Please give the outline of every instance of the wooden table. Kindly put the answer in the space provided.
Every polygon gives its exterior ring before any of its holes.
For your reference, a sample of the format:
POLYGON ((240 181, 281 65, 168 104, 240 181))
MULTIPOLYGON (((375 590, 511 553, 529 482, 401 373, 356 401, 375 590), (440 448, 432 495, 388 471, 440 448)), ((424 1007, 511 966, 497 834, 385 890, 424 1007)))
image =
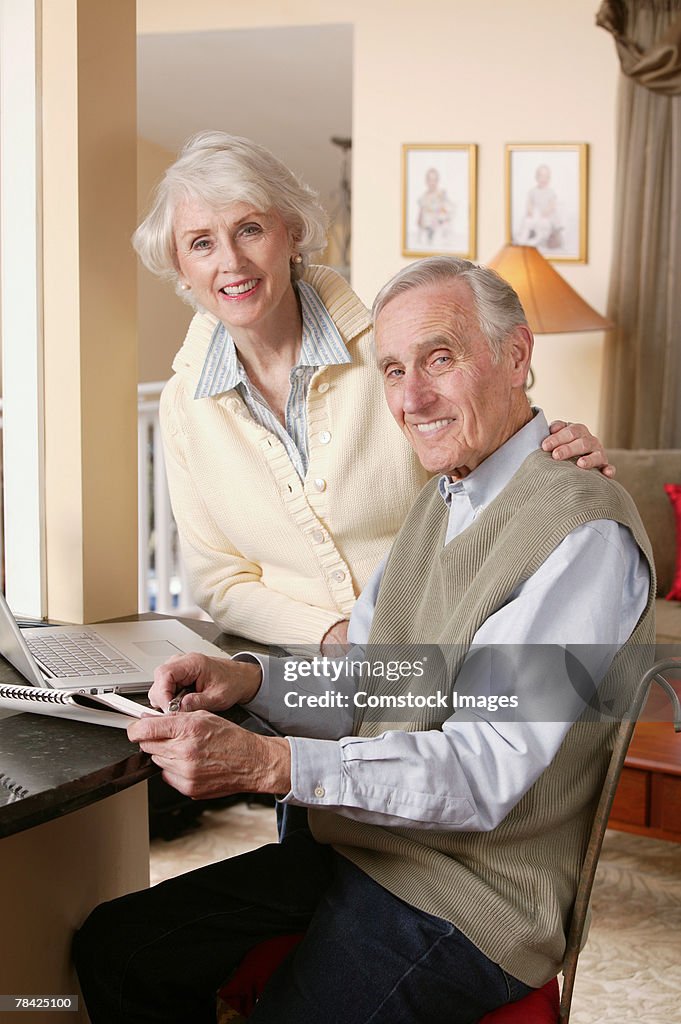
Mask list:
MULTIPOLYGON (((71 938, 90 910, 100 902, 149 885, 149 854, 146 779, 158 771, 148 756, 127 740, 126 731, 41 715, 7 713, 0 716, 0 905, 3 914, 0 935, 0 995, 79 995, 78 986, 70 958, 71 938)), ((196 632, 230 652, 244 648, 245 641, 220 635, 215 624, 184 619, 196 632)), ((56 1014, 48 1009, 21 1012, 21 1024, 53 1024, 56 1014)), ((14 669, 0 657, 0 682, 23 682, 14 669)), ((78 1011, 68 1013, 69 1022, 87 1024, 88 1017, 81 999, 78 1011)))
MULTIPOLYGON (((0 720, 0 904, 2 908, 2 931, 0 935, 0 993, 4 996, 79 996, 79 991, 70 959, 70 943, 74 931, 97 903, 149 884, 146 779, 157 770, 135 744, 128 743, 125 731, 40 715, 18 714, 0 720)), ((28 1024, 47 1024, 55 1018, 50 1010, 27 1010, 16 1016, 28 1024)), ((68 1013, 68 1021, 85 1023, 89 1020, 81 1000, 78 1011, 68 1013)))
POLYGON ((676 734, 670 722, 642 721, 637 726, 631 743, 610 817, 609 827, 658 839, 681 841, 681 734, 676 734))

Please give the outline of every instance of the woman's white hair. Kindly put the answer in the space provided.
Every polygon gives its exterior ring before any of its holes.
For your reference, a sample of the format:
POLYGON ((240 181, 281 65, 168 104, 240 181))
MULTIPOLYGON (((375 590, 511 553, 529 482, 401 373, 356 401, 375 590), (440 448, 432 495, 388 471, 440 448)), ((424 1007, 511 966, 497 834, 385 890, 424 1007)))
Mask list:
POLYGON ((445 256, 433 256, 418 261, 402 269, 379 291, 373 303, 372 316, 374 323, 384 307, 397 296, 416 288, 429 286, 456 278, 465 282, 471 289, 475 310, 481 331, 489 346, 494 361, 498 362, 501 356, 505 340, 516 327, 527 324, 527 319, 515 290, 493 270, 461 258, 445 256))
POLYGON ((292 279, 301 276, 313 253, 321 251, 325 247, 328 218, 313 190, 303 183, 280 161, 264 147, 250 140, 218 131, 202 131, 188 140, 177 159, 166 171, 154 194, 151 209, 133 235, 133 245, 145 266, 156 275, 174 282, 179 295, 193 305, 191 293, 180 290, 173 227, 175 210, 182 201, 198 199, 218 211, 234 202, 248 202, 261 212, 273 209, 280 214, 303 261, 292 265, 292 279))

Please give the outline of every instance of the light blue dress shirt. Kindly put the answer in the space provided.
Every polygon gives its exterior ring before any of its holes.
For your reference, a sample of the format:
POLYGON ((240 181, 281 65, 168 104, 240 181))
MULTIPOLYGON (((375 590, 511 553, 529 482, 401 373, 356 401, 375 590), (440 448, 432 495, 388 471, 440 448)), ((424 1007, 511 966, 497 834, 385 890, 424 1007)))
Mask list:
POLYGON ((272 433, 282 442, 293 465, 302 481, 305 477, 309 460, 307 430, 307 398, 310 382, 315 372, 320 366, 350 363, 352 359, 333 320, 314 288, 306 282, 300 280, 296 286, 301 305, 302 325, 302 343, 298 360, 289 373, 290 388, 285 411, 285 427, 279 420, 262 394, 249 379, 238 357, 236 346, 225 326, 220 322, 216 325, 201 373, 194 398, 201 399, 236 389, 253 419, 272 433))
MULTIPOLYGON (((348 705, 314 713, 314 738, 310 738, 311 713, 272 699, 271 688, 281 687, 281 673, 265 658, 253 656, 263 666, 263 684, 248 708, 290 739, 293 783, 285 802, 328 808, 358 820, 388 826, 486 831, 498 825, 554 758, 570 726, 584 707, 567 676, 565 645, 578 646, 580 660, 596 685, 602 680, 617 650, 628 639, 647 603, 650 580, 648 566, 630 532, 611 520, 597 520, 573 530, 542 564, 476 632, 469 656, 457 678, 457 692, 489 693, 490 660, 479 656, 480 649, 503 644, 507 679, 492 679, 493 691, 516 693, 521 710, 537 709, 536 719, 551 717, 550 707, 559 708, 561 721, 534 720, 502 721, 492 711, 456 712, 437 730, 422 732, 391 731, 375 738, 351 736, 355 679, 348 670, 332 683, 334 690, 348 697, 348 705), (555 645, 536 648, 537 656, 528 656, 527 645, 555 645)), ((450 509, 445 544, 462 532, 499 493, 549 431, 544 414, 538 411, 531 421, 462 481, 442 477, 439 488, 450 509)), ((354 644, 366 644, 383 569, 381 565, 360 597, 352 614, 348 636, 354 644)), ((328 679, 308 679, 287 688, 320 693, 331 686, 328 679)))

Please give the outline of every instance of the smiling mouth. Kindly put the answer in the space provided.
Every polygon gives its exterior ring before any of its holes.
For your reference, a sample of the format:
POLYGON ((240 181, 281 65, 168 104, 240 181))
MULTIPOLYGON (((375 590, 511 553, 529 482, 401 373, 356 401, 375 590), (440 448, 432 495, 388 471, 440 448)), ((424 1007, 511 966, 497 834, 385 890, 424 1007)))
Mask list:
POLYGON ((227 297, 236 298, 243 296, 253 291, 259 283, 259 279, 251 279, 231 285, 227 285, 220 289, 220 292, 227 297))
POLYGON ((425 423, 416 423, 410 424, 411 429, 415 430, 421 434, 431 434, 454 422, 454 419, 441 419, 439 420, 432 421, 425 423))

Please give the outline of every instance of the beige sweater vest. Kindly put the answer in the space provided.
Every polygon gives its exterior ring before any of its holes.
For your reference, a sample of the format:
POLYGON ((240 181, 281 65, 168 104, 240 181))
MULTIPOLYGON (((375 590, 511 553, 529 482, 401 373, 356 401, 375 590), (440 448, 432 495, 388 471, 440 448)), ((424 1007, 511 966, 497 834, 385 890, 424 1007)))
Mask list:
MULTIPOLYGON (((455 923, 485 955, 528 984, 538 987, 560 971, 569 919, 595 806, 618 725, 588 722, 582 717, 570 730, 553 762, 500 824, 490 832, 441 831, 373 826, 324 810, 310 810, 310 824, 316 839, 332 845, 388 890, 414 906, 455 923)), ((654 570, 650 546, 633 503, 624 490, 596 473, 586 473, 538 451, 531 454, 507 486, 468 529, 444 547, 447 511, 433 480, 423 489, 395 543, 380 591, 369 643, 374 644, 435 643, 461 660, 477 629, 576 527, 596 519, 610 519, 628 526, 649 562, 652 581, 648 605, 629 641, 619 652, 599 689, 599 698, 625 708, 654 640, 654 570)), ((359 735, 376 735, 391 727, 413 730, 438 729, 451 711, 426 710, 415 714, 412 722, 394 726, 357 716, 354 732, 359 735)), ((376 692, 397 694, 415 689, 413 679, 389 685, 378 679, 376 692)))

